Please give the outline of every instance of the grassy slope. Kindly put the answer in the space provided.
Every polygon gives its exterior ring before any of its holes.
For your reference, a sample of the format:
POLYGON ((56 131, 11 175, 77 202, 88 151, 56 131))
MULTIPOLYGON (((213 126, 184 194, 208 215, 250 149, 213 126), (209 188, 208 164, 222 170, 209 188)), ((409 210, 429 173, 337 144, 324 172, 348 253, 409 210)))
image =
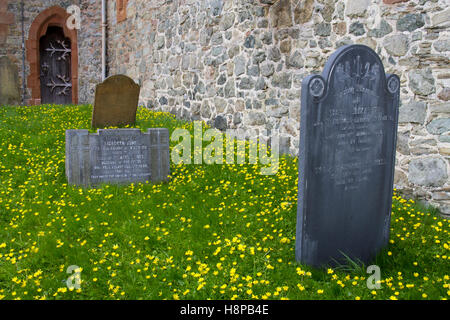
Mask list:
MULTIPOLYGON (((382 290, 368 290, 366 285, 367 274, 363 268, 321 271, 298 265, 294 258, 297 187, 297 160, 292 158, 282 158, 280 171, 274 176, 262 176, 255 165, 187 165, 172 167, 173 178, 170 183, 157 185, 137 184, 126 186, 106 186, 96 189, 80 189, 66 184, 64 172, 65 129, 89 128, 91 106, 38 106, 16 108, 0 107, 0 298, 5 299, 223 299, 281 298, 298 299, 440 299, 449 297, 449 222, 394 194, 391 240, 389 247, 380 254, 375 263, 381 267, 382 290), (71 264, 81 267, 82 290, 67 291, 65 280, 68 276, 66 270, 71 264)), ((171 115, 142 110, 138 111, 138 127, 192 128, 192 124, 178 121, 171 115)))

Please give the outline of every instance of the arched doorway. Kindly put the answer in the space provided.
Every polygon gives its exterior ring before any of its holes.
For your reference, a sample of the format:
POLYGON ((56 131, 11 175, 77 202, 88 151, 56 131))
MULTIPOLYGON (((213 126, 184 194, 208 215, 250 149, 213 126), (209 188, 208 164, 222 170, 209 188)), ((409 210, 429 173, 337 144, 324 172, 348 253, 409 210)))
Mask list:
POLYGON ((78 103, 78 58, 77 35, 76 30, 67 29, 66 22, 69 15, 62 7, 54 6, 44 11, 37 16, 30 28, 28 40, 26 42, 26 48, 27 58, 30 68, 30 74, 27 79, 28 87, 31 92, 31 99, 28 104, 52 103, 59 104, 78 103))
POLYGON ((72 103, 71 59, 71 42, 69 38, 65 38, 62 28, 58 27, 48 27, 47 32, 40 40, 40 77, 41 99, 41 103, 46 104, 52 103, 61 104, 68 104, 72 103))

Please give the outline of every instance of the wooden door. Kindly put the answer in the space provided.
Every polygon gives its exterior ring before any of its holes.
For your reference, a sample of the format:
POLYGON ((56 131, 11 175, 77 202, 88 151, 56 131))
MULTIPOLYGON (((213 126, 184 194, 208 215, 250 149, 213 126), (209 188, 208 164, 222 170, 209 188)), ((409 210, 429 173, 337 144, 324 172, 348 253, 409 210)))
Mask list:
POLYGON ((71 54, 71 44, 70 39, 64 37, 63 29, 59 27, 48 27, 47 34, 40 39, 40 72, 41 102, 44 104, 72 104, 71 54))

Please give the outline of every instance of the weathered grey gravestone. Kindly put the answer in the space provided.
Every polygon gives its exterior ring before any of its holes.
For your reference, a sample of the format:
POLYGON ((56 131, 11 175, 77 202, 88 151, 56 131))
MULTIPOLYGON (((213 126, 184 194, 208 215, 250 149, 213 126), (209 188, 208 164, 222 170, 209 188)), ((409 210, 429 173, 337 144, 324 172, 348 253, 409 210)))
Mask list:
POLYGON ((136 121, 136 114, 139 98, 140 86, 137 84, 130 78, 124 75, 116 75, 108 78, 102 83, 97 85, 95 95, 95 100, 92 121, 92 127, 97 128, 112 126, 134 125, 136 121))
POLYGON ((0 59, 0 105, 11 105, 18 104, 21 98, 20 95, 20 86, 19 82, 18 69, 16 65, 6 56, 2 56, 0 59))
POLYGON ((400 81, 396 75, 386 75, 381 61, 373 50, 363 45, 349 45, 338 49, 329 59, 321 75, 312 75, 305 78, 302 84, 302 95, 299 162, 299 185, 296 248, 296 257, 299 262, 314 266, 333 265, 337 263, 345 263, 345 256, 367 263, 376 255, 380 248, 387 244, 389 235, 397 131, 400 81))
POLYGON ((164 128, 154 128, 144 133, 139 129, 100 129, 94 134, 89 134, 88 130, 66 130, 66 174, 69 184, 89 186, 104 183, 126 183, 151 181, 155 182, 167 180, 170 172, 169 141, 169 131, 164 128))

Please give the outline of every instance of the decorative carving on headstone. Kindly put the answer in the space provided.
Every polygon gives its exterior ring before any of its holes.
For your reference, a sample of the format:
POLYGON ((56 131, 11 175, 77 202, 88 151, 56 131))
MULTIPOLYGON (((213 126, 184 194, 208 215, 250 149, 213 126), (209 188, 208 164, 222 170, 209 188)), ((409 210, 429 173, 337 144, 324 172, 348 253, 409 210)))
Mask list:
POLYGON ((381 60, 373 50, 363 45, 351 45, 339 48, 329 59, 321 75, 312 75, 305 78, 302 84, 302 95, 299 161, 299 189, 296 246, 296 257, 299 262, 314 266, 322 266, 346 262, 346 256, 366 263, 375 257, 380 248, 388 244, 394 172, 400 84, 398 76, 385 74, 381 60))
POLYGON ((310 88, 310 94, 315 98, 319 98, 323 95, 325 87, 325 83, 323 79, 319 76, 317 77, 315 77, 310 83, 309 90, 310 88))

